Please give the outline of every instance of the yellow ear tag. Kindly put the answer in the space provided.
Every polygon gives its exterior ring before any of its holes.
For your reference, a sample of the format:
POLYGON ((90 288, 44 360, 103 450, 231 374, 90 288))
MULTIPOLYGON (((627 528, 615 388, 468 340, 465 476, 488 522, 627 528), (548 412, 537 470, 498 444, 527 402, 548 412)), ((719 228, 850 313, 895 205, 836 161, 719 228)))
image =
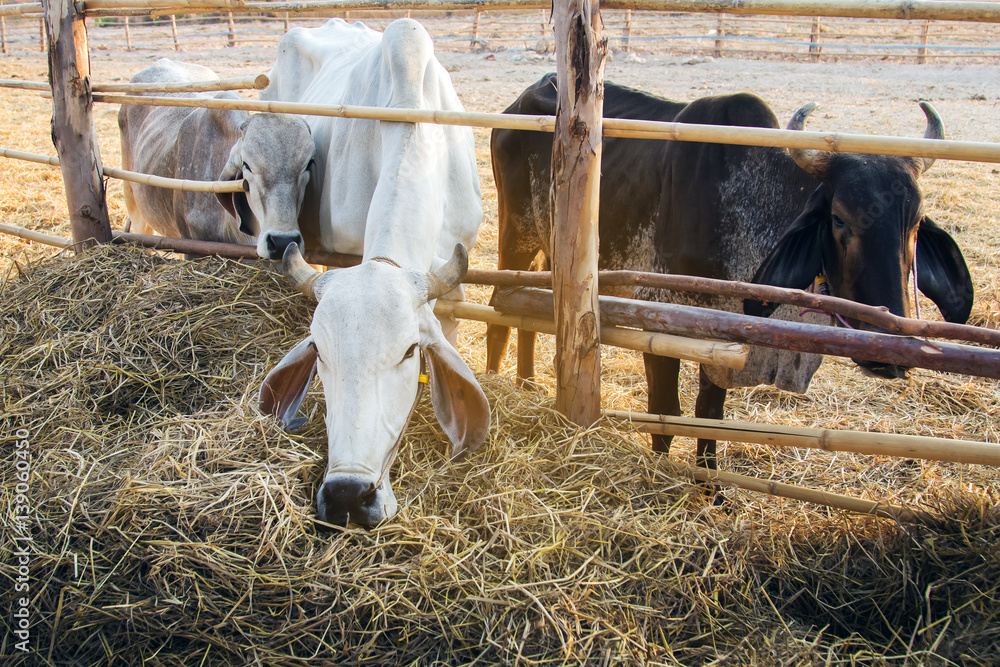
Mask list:
POLYGON ((828 279, 824 276, 821 275, 816 277, 816 281, 817 285, 822 285, 826 283, 828 279))
POLYGON ((421 373, 418 376, 418 381, 419 383, 428 384, 429 382, 429 377, 427 374, 421 373))

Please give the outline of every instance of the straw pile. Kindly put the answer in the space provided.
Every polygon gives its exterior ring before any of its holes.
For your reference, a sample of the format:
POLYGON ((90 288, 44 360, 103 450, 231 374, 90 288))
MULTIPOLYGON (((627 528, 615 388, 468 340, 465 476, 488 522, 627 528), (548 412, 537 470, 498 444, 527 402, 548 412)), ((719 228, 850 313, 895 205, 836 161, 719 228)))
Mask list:
MULTIPOLYGON (((210 259, 182 263, 132 248, 107 247, 16 268, 0 290, 5 307, 0 320, 2 479, 8 506, 13 484, 13 435, 18 428, 31 433, 32 652, 24 656, 3 645, 10 664, 295 665, 320 662, 399 664, 716 664, 887 664, 901 661, 991 664, 1000 659, 1000 515, 988 496, 959 490, 924 494, 924 506, 941 517, 918 525, 814 511, 758 512, 733 495, 729 508, 714 507, 641 439, 604 421, 586 431, 569 425, 539 395, 513 390, 508 379, 480 375, 495 415, 490 438, 481 451, 459 462, 447 461, 442 433, 425 398, 411 422, 391 478, 402 506, 399 516, 374 530, 326 531, 313 522, 314 494, 325 460, 322 394, 317 381, 304 407, 313 416, 302 434, 287 435, 255 410, 255 389, 270 365, 306 333, 312 305, 263 266, 210 259)), ((14 579, 10 524, 3 522, 0 577, 14 579)), ((1 586, 3 608, 13 609, 13 588, 1 586)))

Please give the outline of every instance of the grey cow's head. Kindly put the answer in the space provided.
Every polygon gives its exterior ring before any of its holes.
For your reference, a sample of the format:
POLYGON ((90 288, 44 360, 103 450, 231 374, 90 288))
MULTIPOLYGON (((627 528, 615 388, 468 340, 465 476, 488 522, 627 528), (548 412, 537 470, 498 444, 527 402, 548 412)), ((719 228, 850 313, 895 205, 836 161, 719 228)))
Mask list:
POLYGON ((396 514, 398 504, 388 476, 399 440, 417 398, 421 359, 425 360, 434 413, 453 446, 452 456, 478 448, 486 438, 490 421, 490 406, 474 375, 445 336, 431 306, 434 300, 456 288, 467 269, 467 253, 459 244, 451 261, 434 273, 402 268, 389 261, 369 260, 357 266, 320 273, 306 264, 294 244, 288 246, 283 259, 284 274, 303 292, 318 301, 310 329, 311 335, 290 351, 266 377, 260 391, 261 411, 278 417, 289 429, 299 425, 296 415, 314 375, 319 374, 325 395, 329 461, 317 497, 317 513, 321 521, 342 526, 350 522, 370 527, 396 514))
POLYGON ((241 125, 239 138, 232 148, 227 162, 218 180, 245 179, 248 186, 247 192, 219 193, 218 198, 227 211, 238 220, 240 231, 257 239, 257 251, 259 258, 280 259, 286 247, 291 243, 303 244, 298 224, 299 212, 311 173, 315 148, 309 128, 303 119, 285 114, 262 113, 253 115, 241 125))
MULTIPOLYGON (((894 314, 908 317, 910 310, 907 285, 912 267, 916 266, 918 289, 936 303, 947 321, 965 323, 971 311, 974 287, 962 253, 953 238, 923 213, 923 196, 917 178, 933 164, 934 159, 787 149, 796 163, 820 182, 797 219, 790 225, 754 277, 752 282, 803 289, 809 286, 817 275, 826 274, 832 295, 869 305, 885 307, 894 314)), ((906 377, 905 367, 855 359, 864 370, 884 378, 906 377)), ((930 103, 919 103, 928 120, 924 138, 944 139, 944 126, 930 103)), ((797 110, 787 128, 802 131, 807 117, 818 106, 812 102, 797 110)), ((777 307, 748 299, 743 306, 747 314, 768 315, 777 307)), ((860 329, 873 329, 872 325, 852 320, 849 324, 860 329)))

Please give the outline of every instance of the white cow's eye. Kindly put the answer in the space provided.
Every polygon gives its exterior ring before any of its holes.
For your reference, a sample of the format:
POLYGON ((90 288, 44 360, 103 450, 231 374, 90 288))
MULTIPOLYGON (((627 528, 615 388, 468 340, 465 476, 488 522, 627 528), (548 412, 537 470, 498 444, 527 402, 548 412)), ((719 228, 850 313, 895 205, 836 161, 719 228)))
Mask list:
POLYGON ((249 166, 245 161, 243 164, 243 170, 249 173, 253 173, 249 166))
POLYGON ((413 356, 418 345, 417 343, 413 343, 408 349, 404 355, 403 360, 409 359, 413 356))

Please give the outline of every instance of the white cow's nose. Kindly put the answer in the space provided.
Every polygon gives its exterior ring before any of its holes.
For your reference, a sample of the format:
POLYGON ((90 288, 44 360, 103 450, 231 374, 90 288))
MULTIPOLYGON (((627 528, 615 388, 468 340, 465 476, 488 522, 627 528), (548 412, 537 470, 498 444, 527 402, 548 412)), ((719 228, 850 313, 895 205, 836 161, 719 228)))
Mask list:
POLYGON ((317 513, 320 520, 333 525, 346 526, 350 523, 355 523, 370 529, 395 513, 395 501, 390 490, 387 494, 382 488, 376 488, 373 481, 357 475, 335 475, 327 478, 318 492, 317 503, 317 513))

